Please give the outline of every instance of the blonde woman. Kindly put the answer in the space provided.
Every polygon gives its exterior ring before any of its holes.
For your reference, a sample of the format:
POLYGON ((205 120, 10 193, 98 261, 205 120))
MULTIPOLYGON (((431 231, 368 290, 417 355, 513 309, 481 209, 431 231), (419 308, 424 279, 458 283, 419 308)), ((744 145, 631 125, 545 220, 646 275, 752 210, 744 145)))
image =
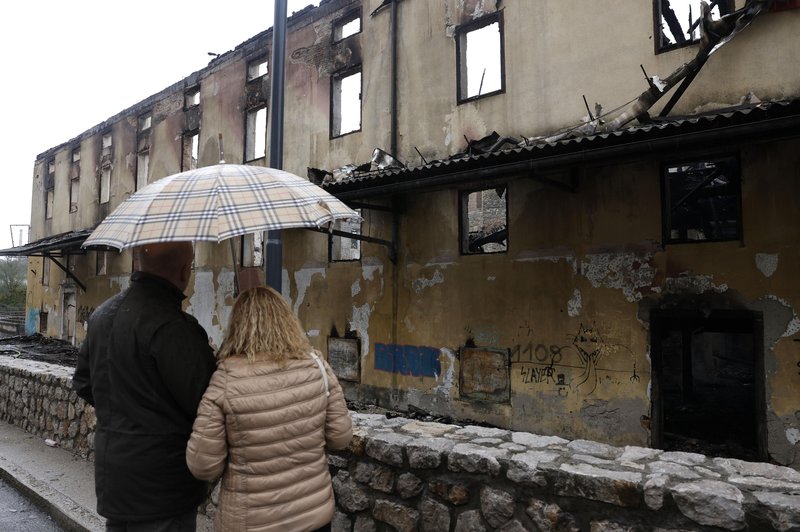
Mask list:
POLYGON ((340 385, 327 364, 313 350, 299 322, 282 296, 270 287, 256 287, 242 293, 234 305, 226 336, 218 352, 218 366, 201 401, 186 452, 188 468, 197 479, 212 481, 222 476, 220 496, 214 520, 215 530, 230 532, 249 530, 291 532, 329 530, 334 510, 334 499, 325 448, 343 449, 352 439, 352 424, 340 385))

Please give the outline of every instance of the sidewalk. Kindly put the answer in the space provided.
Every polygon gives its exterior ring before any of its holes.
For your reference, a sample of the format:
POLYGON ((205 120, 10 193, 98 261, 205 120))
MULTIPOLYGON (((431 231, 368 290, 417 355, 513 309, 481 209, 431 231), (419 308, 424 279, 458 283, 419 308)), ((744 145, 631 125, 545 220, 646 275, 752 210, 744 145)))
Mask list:
MULTIPOLYGON (((46 445, 45 440, 8 423, 0 423, 0 476, 33 502, 41 507, 67 530, 78 532, 103 532, 105 520, 96 513, 96 500, 94 488, 93 463, 74 455, 70 451, 46 445)), ((211 530, 210 521, 204 516, 198 515, 198 532, 207 532, 211 530)))

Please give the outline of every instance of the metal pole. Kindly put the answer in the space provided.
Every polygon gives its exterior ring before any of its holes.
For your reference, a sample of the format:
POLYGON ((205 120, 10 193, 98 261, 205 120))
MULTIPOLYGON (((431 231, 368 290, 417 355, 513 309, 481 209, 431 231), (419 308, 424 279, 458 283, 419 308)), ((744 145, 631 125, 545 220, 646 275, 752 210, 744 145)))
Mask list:
MULTIPOLYGON (((270 69, 271 83, 270 112, 270 150, 269 155, 270 167, 278 169, 283 169, 283 140, 284 106, 285 43, 286 39, 287 0, 274 0, 274 16, 272 40, 272 49, 270 69)), ((282 292, 282 239, 280 230, 267 231, 265 270, 266 284, 279 292, 282 292)))

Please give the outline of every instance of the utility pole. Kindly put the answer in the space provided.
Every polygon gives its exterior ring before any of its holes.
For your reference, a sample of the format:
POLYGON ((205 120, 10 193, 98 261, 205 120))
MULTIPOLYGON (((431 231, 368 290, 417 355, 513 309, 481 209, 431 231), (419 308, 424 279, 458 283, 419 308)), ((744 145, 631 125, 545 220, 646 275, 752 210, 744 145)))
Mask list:
MULTIPOLYGON (((287 18, 287 0, 275 0, 270 71, 271 81, 270 106, 270 142, 269 163, 272 168, 283 169, 283 139, 284 105, 285 49, 287 18)), ((282 239, 280 230, 269 230, 267 234, 265 269, 266 284, 282 293, 282 239)))

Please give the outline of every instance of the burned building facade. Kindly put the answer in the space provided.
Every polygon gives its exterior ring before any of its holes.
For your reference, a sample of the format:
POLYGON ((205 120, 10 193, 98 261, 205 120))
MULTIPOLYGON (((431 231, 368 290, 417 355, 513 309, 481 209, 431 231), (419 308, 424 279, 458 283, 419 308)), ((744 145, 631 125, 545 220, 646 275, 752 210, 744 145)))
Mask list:
MULTIPOLYGON (((326 354, 352 400, 444 418, 467 419, 542 434, 722 454, 800 466, 800 194, 800 71, 793 45, 800 39, 797 1, 715 2, 713 8, 691 1, 587 3, 578 9, 559 1, 409 0, 329 0, 292 15, 288 21, 283 168, 313 180, 362 213, 362 224, 339 225, 326 233, 303 230, 283 231, 283 289, 316 348, 326 354)), ((132 254, 80 248, 90 230, 135 190, 166 175, 220 161, 267 165, 270 29, 211 61, 207 67, 38 157, 34 168, 31 244, 3 252, 30 255, 26 330, 82 342, 89 312, 128 283, 132 254)), ((199 243, 187 305, 219 346, 233 301, 235 270, 242 279, 264 279, 264 234, 237 239, 235 264, 228 245, 199 243)))

